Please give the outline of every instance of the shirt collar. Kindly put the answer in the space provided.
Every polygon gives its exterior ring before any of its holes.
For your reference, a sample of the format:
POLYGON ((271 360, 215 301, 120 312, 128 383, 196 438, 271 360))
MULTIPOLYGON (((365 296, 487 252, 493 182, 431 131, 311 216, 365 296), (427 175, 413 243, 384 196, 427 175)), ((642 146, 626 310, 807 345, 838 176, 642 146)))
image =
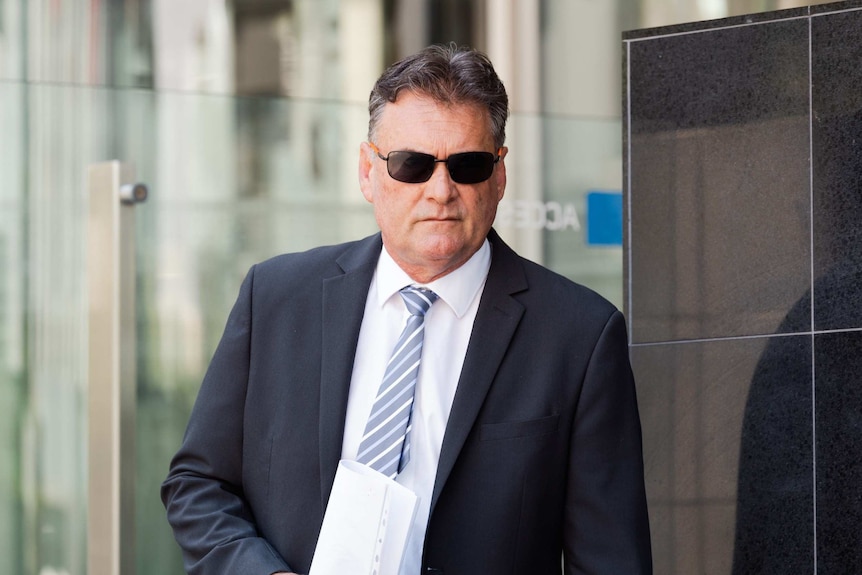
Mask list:
POLYGON ((453 271, 427 284, 419 284, 411 279, 394 261, 384 245, 376 268, 376 279, 378 304, 381 308, 394 295, 407 285, 415 285, 431 289, 450 307, 459 319, 464 315, 483 286, 490 268, 491 256, 491 247, 487 238, 469 260, 453 271))

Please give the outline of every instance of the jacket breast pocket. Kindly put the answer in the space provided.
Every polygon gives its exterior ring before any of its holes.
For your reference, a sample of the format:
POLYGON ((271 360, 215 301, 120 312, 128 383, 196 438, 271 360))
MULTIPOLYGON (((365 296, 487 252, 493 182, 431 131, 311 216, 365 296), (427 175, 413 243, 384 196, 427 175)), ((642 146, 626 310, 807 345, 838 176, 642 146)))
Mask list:
POLYGON ((538 436, 555 433, 558 429, 559 415, 552 415, 536 419, 488 424, 483 424, 480 431, 480 440, 485 441, 490 441, 515 438, 538 436))

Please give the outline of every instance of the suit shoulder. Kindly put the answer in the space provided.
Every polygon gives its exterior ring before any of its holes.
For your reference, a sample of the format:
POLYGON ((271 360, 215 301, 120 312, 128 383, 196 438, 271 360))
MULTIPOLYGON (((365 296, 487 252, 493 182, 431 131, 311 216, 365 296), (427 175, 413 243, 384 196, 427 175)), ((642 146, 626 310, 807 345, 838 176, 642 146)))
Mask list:
POLYGON ((549 306, 560 307, 560 302, 567 303, 563 308, 592 316, 603 323, 619 309, 606 298, 592 289, 568 278, 541 265, 521 257, 521 261, 524 268, 529 286, 529 291, 535 300, 549 306))
POLYGON ((585 320, 604 323, 618 310, 615 305, 593 290, 518 254, 512 250, 493 229, 489 236, 493 248, 492 263, 488 281, 494 286, 512 295, 524 304, 540 312, 542 316, 562 321, 585 320))

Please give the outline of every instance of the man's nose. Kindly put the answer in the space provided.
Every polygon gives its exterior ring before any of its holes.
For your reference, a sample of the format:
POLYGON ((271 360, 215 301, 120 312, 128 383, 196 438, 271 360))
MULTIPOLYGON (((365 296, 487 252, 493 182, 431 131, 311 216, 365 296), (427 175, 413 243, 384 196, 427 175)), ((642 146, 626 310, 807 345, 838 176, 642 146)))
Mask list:
POLYGON ((455 183, 452 179, 445 162, 438 162, 430 178, 426 183, 425 195, 430 197, 441 203, 448 203, 457 193, 457 188, 455 183))

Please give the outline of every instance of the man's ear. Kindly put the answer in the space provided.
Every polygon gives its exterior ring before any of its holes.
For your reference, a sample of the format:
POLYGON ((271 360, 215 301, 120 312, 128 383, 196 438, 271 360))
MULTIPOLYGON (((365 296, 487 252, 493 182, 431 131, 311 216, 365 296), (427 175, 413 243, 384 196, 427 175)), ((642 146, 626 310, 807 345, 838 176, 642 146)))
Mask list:
POLYGON ((500 158, 494 172, 494 183, 497 193, 497 197, 498 203, 504 196, 507 180, 505 158, 508 152, 508 148, 504 146, 500 148, 500 158))
POLYGON ((358 168, 359 184, 363 195, 368 202, 373 203, 373 196, 372 173, 375 155, 373 150, 367 142, 362 142, 360 148, 358 168))

